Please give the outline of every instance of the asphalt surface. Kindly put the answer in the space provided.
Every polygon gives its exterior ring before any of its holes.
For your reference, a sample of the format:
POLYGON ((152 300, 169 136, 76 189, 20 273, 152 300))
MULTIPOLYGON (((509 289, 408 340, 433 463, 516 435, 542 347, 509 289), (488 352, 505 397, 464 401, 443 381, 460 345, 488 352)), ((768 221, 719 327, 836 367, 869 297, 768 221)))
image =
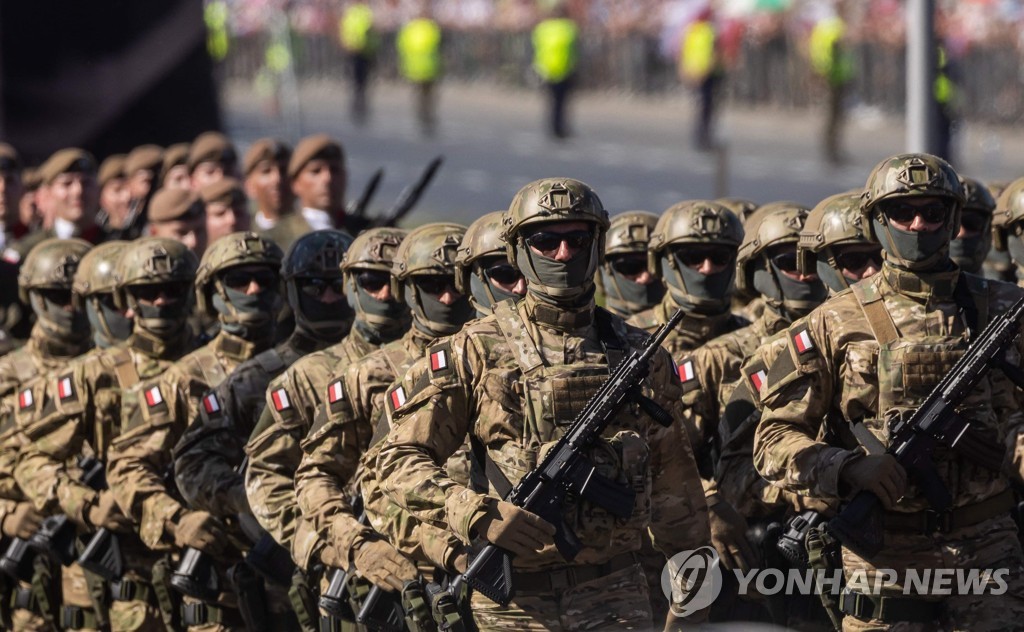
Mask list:
MULTIPOLYGON (((647 99, 611 93, 576 94, 569 111, 573 137, 564 141, 551 140, 545 133, 546 100, 540 91, 513 91, 492 86, 447 83, 440 86, 439 125, 434 137, 424 138, 414 120, 411 90, 400 84, 376 84, 371 95, 371 119, 366 126, 356 126, 348 118, 348 98, 341 83, 305 85, 300 92, 301 117, 275 115, 268 99, 258 96, 244 84, 225 88, 223 106, 228 129, 242 149, 261 135, 293 141, 300 135, 326 131, 342 140, 348 157, 350 198, 356 196, 375 169, 383 167, 386 174, 371 209, 386 209, 435 155, 444 155, 445 163, 405 226, 443 219, 468 223, 485 212, 506 207, 519 187, 539 177, 572 176, 592 185, 612 212, 640 208, 658 213, 679 200, 730 195, 760 202, 791 200, 810 205, 833 193, 862 186, 872 166, 886 156, 904 150, 905 133, 901 121, 860 107, 852 110, 845 133, 847 160, 838 168, 820 158, 822 112, 726 107, 717 127, 724 152, 701 153, 690 145, 693 105, 687 94, 647 99)), ((1005 180, 1024 175, 1024 129, 967 125, 960 135, 958 168, 965 174, 988 180, 1005 180)))

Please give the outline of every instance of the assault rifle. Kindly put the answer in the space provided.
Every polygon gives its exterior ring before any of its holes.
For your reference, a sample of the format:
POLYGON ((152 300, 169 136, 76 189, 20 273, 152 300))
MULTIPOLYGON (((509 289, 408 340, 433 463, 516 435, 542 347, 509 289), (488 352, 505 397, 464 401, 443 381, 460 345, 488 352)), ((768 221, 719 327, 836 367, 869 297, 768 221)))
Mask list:
MULTIPOLYGON (((328 626, 339 625, 343 622, 351 622, 355 620, 356 614, 352 605, 352 578, 347 570, 339 568, 333 568, 329 576, 328 587, 321 595, 318 601, 318 605, 326 614, 321 616, 322 620, 326 620, 328 626)), ((365 511, 359 511, 358 523, 365 526, 369 524, 365 511)), ((352 507, 358 511, 362 506, 362 500, 358 495, 352 499, 352 507)))
MULTIPOLYGON (((1020 298, 1004 313, 992 319, 959 360, 913 413, 897 421, 890 433, 890 441, 887 453, 895 457, 924 495, 933 511, 940 512, 948 510, 952 503, 952 498, 932 459, 932 452, 938 444, 954 448, 964 439, 971 423, 957 414, 956 409, 993 367, 1003 364, 1002 354, 1020 332, 1020 322, 1024 315, 1024 298, 1020 298)), ((880 553, 884 543, 881 500, 870 491, 860 491, 842 511, 828 523, 828 530, 845 546, 861 556, 869 559, 880 553)), ((1008 367, 1007 372, 1019 372, 1008 367)))
MULTIPOLYGON (((631 351, 613 370, 609 378, 592 397, 567 430, 535 469, 527 473, 509 493, 505 500, 540 517, 556 527, 554 541, 558 550, 566 560, 573 560, 583 545, 565 522, 560 510, 567 493, 584 498, 618 517, 627 518, 632 514, 636 494, 629 487, 615 483, 600 474, 583 454, 601 434, 625 403, 631 399, 660 424, 669 426, 674 422, 671 416, 653 401, 638 393, 636 387, 648 374, 650 362, 667 336, 683 318, 685 312, 681 309, 644 342, 640 349, 631 351)), ((472 559, 467 571, 453 581, 452 592, 457 595, 463 581, 496 603, 507 605, 513 597, 511 554, 493 544, 488 544, 472 559)))

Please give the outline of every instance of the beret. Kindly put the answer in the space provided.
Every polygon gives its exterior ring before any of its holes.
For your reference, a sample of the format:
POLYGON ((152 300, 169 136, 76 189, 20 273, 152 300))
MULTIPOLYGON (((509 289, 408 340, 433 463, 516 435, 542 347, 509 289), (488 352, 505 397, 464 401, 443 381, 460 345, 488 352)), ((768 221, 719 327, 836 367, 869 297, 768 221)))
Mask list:
POLYGON ((340 143, 326 134, 318 134, 303 138, 296 146, 288 166, 288 176, 294 178, 308 162, 316 158, 344 160, 344 153, 340 143))

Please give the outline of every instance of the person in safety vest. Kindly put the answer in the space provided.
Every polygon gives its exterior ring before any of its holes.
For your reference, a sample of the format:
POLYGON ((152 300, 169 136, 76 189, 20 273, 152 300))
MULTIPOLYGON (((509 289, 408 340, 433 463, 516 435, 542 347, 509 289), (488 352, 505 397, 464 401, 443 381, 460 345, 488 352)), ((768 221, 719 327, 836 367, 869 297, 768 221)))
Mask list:
POLYGON ((378 36, 374 26, 374 13, 367 2, 357 1, 348 5, 339 22, 339 36, 341 44, 350 61, 352 87, 351 116, 354 123, 361 125, 366 122, 368 113, 367 90, 370 71, 379 42, 378 36))
POLYGON ((442 36, 440 27, 429 15, 429 9, 421 11, 420 16, 406 23, 398 32, 396 43, 399 59, 399 68, 403 77, 415 87, 417 104, 417 115, 422 133, 426 136, 432 136, 436 128, 435 93, 435 85, 441 73, 441 62, 440 51, 442 36))
POLYGON ((718 49, 718 34, 713 10, 708 6, 700 12, 695 19, 684 31, 681 43, 678 70, 681 79, 695 89, 698 93, 700 104, 694 132, 694 145, 698 150, 707 151, 714 147, 712 124, 718 88, 724 75, 724 71, 718 49))
POLYGON ((832 164, 842 163, 841 139, 844 116, 843 100, 854 75, 853 60, 847 41, 847 26, 842 14, 842 3, 837 6, 837 13, 818 21, 812 30, 809 42, 809 50, 811 65, 817 75, 821 77, 827 87, 827 111, 823 136, 823 150, 825 159, 832 164))
POLYGON ((563 5, 559 5, 552 12, 550 17, 540 22, 532 32, 532 43, 534 52, 533 69, 546 85, 550 94, 550 132, 554 138, 562 139, 569 136, 565 115, 567 97, 573 82, 578 54, 578 28, 563 5))

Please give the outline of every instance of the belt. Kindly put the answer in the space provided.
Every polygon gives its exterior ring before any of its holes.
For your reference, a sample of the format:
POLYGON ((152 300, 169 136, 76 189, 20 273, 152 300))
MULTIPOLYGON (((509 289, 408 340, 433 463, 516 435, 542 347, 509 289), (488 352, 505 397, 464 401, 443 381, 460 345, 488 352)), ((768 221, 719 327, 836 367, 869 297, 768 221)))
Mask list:
POLYGON ((18 587, 13 592, 11 603, 12 609, 19 610, 27 610, 38 614, 40 610, 38 600, 31 587, 18 587))
POLYGON ((61 628, 66 630, 88 628, 94 629, 99 628, 99 621, 96 614, 93 610, 77 606, 69 606, 65 605, 61 607, 60 616, 61 628))
POLYGON ((886 512, 884 519, 885 530, 901 531, 928 534, 939 532, 943 533, 978 524, 987 520, 1009 514, 1014 504, 1014 495, 1011 489, 1007 489, 1002 492, 976 503, 943 511, 927 510, 912 513, 886 512))
POLYGON ((870 595, 845 588, 839 596, 839 607, 841 611, 862 621, 875 620, 880 620, 886 623, 911 622, 926 623, 935 621, 943 615, 944 610, 941 602, 926 601, 919 599, 870 595))
POLYGON ((110 582, 110 590, 111 598, 115 601, 150 601, 150 597, 153 596, 153 589, 150 583, 126 578, 110 582))
POLYGON ((616 556, 604 563, 592 565, 578 565, 558 567, 531 572, 513 571, 513 584, 518 592, 549 592, 565 590, 600 578, 638 563, 638 557, 635 553, 631 552, 616 556))
POLYGON ((182 626, 193 626, 209 624, 221 624, 226 627, 244 627, 245 624, 237 609, 215 606, 200 602, 183 604, 181 608, 182 626))

